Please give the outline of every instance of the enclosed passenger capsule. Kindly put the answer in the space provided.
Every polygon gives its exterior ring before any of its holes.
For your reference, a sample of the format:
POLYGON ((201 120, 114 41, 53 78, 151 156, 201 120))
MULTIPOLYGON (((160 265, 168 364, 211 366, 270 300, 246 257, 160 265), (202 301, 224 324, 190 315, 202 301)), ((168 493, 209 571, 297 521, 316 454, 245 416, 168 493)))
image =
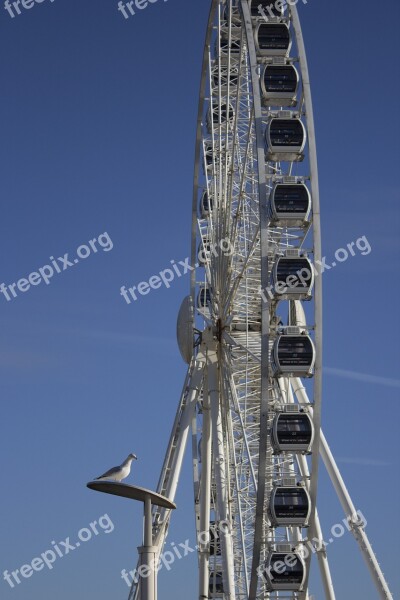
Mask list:
POLYGON ((268 23, 262 22, 257 25, 255 32, 255 39, 257 54, 261 56, 288 56, 291 46, 291 39, 289 27, 286 23, 268 23))
POLYGON ((291 227, 302 226, 307 222, 311 209, 311 196, 307 186, 303 183, 295 183, 291 184, 279 183, 274 186, 271 192, 269 200, 269 215, 272 223, 277 225, 291 227))
POLYGON ((271 435, 271 440, 275 453, 286 452, 310 453, 314 435, 314 430, 312 421, 309 415, 305 412, 279 412, 274 418, 271 435))
POLYGON ((309 495, 306 489, 299 484, 294 486, 276 486, 272 491, 269 504, 270 515, 272 526, 276 527, 285 526, 299 526, 303 527, 307 526, 311 510, 311 504, 309 495))
POLYGON ((199 266, 204 266, 205 264, 210 258, 211 253, 217 255, 215 250, 215 246, 207 236, 200 241, 198 248, 198 252, 197 257, 199 266))
POLYGON ((296 97, 299 81, 299 76, 296 68, 292 65, 279 65, 274 64, 265 66, 262 73, 261 82, 262 100, 265 105, 286 106, 294 106, 296 103, 296 97))
POLYGON ((211 112, 211 105, 207 114, 207 127, 210 134, 213 128, 217 128, 220 124, 225 125, 228 118, 230 123, 232 123, 234 118, 234 110, 232 104, 229 103, 229 109, 227 103, 227 102, 222 101, 220 106, 219 101, 214 100, 212 104, 213 109, 211 112))
MULTIPOLYGON (((231 6, 231 19, 232 27, 240 27, 241 25, 241 14, 238 8, 234 6, 231 6)), ((229 23, 229 8, 228 3, 227 3, 223 13, 223 19, 226 23, 226 27, 228 27, 229 23)))
POLYGON ((197 301, 197 307, 201 310, 205 309, 210 307, 211 301, 211 292, 209 288, 201 287, 198 294, 197 301))
POLYGON ((274 343, 271 356, 271 364, 274 376, 277 377, 288 375, 295 377, 311 377, 313 373, 313 369, 315 361, 315 350, 314 345, 309 335, 301 334, 290 334, 284 333, 277 338, 274 343))
POLYGON ((273 267, 271 277, 271 284, 276 297, 280 299, 299 300, 311 299, 311 293, 314 282, 314 273, 312 265, 308 258, 299 256, 286 256, 278 258, 273 267))
POLYGON ((208 217, 210 213, 213 209, 213 198, 209 196, 207 191, 204 191, 201 198, 200 203, 200 214, 203 219, 208 217))
POLYGON ((259 18, 265 21, 274 20, 280 18, 282 18, 284 14, 284 10, 283 5, 280 9, 275 5, 279 3, 274 3, 269 0, 250 0, 250 10, 252 18, 259 18))
MULTIPOLYGON (((209 173, 213 167, 213 163, 215 163, 215 168, 218 169, 219 165, 220 156, 222 156, 223 163, 225 163, 226 153, 226 145, 223 141, 221 145, 216 141, 214 145, 210 139, 206 139, 203 145, 204 161, 205 169, 204 167, 205 174, 209 173), (215 156, 213 154, 215 148, 215 156)), ((228 153, 228 165, 231 161, 229 151, 228 153)))
POLYGON ((266 155, 267 159, 275 162, 284 161, 293 161, 298 162, 304 159, 303 151, 306 143, 306 131, 301 119, 297 117, 288 118, 272 117, 269 122, 266 129, 266 155))
MULTIPOLYGON (((220 51, 221 49, 220 59, 221 65, 226 65, 230 62, 231 65, 238 64, 240 56, 241 44, 240 37, 232 36, 230 46, 228 35, 225 37, 221 37, 220 44, 220 51), (228 52, 230 47, 230 53, 228 52)), ((219 54, 218 41, 215 47, 217 57, 219 54)))
POLYGON ((306 575, 305 565, 299 553, 288 545, 277 545, 277 550, 272 550, 269 555, 265 563, 265 567, 263 574, 268 591, 302 591, 306 575))
POLYGON ((221 542, 219 538, 218 532, 214 521, 211 521, 210 524, 210 555, 213 556, 220 556, 221 554, 221 542))
POLYGON ((211 141, 206 140, 203 145, 204 161, 205 169, 205 173, 212 169, 213 163, 213 146, 211 141))
POLYGON ((234 92, 238 83, 238 69, 236 68, 230 69, 229 73, 226 65, 221 68, 221 82, 219 77, 220 73, 219 68, 215 68, 212 73, 212 77, 213 85, 217 92, 221 87, 221 93, 223 94, 227 92, 228 88, 228 78, 229 80, 229 88, 230 92, 234 92))
POLYGON ((209 584, 209 594, 224 594, 223 579, 222 572, 220 571, 211 571, 210 573, 209 584))

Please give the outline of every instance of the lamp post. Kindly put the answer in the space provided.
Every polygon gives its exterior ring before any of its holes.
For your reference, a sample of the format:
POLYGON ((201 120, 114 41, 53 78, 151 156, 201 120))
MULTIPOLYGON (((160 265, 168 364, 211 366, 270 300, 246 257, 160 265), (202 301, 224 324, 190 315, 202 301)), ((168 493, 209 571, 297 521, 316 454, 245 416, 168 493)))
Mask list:
POLYGON ((140 487, 113 481, 92 481, 87 484, 88 488, 93 490, 143 502, 144 506, 144 528, 143 545, 138 548, 140 559, 139 575, 140 577, 140 600, 157 600, 157 547, 153 546, 152 525, 152 505, 174 510, 177 506, 167 498, 155 492, 140 487))

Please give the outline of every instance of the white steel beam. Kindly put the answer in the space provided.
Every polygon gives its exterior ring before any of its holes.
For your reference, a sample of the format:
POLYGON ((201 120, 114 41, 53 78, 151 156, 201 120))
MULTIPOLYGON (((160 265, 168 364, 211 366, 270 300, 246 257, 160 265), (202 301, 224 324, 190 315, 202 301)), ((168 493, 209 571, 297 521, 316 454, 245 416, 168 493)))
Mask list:
MULTIPOLYGON (((379 595, 382 600, 393 600, 392 596, 379 564, 364 529, 365 525, 364 521, 360 518, 353 503, 325 437, 321 430, 320 439, 320 453, 345 514, 351 530, 359 546, 379 595)), ((309 402, 307 394, 302 382, 299 378, 293 378, 292 383, 294 391, 300 402, 309 402)))

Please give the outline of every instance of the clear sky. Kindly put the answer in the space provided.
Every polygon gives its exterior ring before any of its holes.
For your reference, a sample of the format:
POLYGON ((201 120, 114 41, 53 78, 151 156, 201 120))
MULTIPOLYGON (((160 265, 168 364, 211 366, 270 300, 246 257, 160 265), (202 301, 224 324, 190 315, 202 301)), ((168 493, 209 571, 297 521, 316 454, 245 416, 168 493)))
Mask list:
MULTIPOLYGON (((69 262, 77 248, 100 236, 95 252, 71 266, 61 260, 48 286, 43 282, 9 300, 1 293, 0 387, 2 406, 0 425, 1 496, 0 543, 0 599, 10 600, 126 599, 128 590, 119 573, 134 566, 141 537, 141 510, 127 501, 86 490, 85 482, 123 460, 131 450, 139 456, 129 481, 155 487, 186 370, 175 343, 176 314, 189 285, 188 277, 175 280, 170 289, 155 290, 128 306, 119 294, 121 285, 134 286, 189 255, 194 140, 203 43, 209 7, 209 0, 159 0, 126 20, 117 9, 117 0, 45 0, 11 18, 0 2, 1 91, 0 96, 0 148, 2 204, 0 227, 1 284, 16 282, 69 252, 69 262), (2 571, 19 569, 55 546, 61 550, 50 570, 46 567, 11 587, 3 578, 2 571), (79 531, 107 513, 115 530, 104 517, 98 534, 66 554, 65 539, 75 546, 79 531)), ((320 171, 323 249, 329 261, 336 250, 365 235, 372 249, 368 255, 357 254, 324 275, 324 365, 323 426, 356 504, 368 520, 367 530, 394 593, 398 592, 398 538, 399 375, 398 316, 399 281, 394 272, 399 259, 398 163, 399 151, 398 2, 311 0, 300 9, 312 80, 320 171)), ((352 538, 348 533, 328 548, 338 600, 378 598, 352 538)), ((196 597, 194 555, 176 562, 170 573, 160 572, 160 600, 188 600, 196 597)), ((190 463, 188 456, 180 483, 176 511, 167 543, 193 541, 194 533, 190 463)), ((322 467, 319 504, 323 527, 327 531, 344 516, 322 467)), ((321 600, 321 586, 312 577, 314 593, 321 600)))

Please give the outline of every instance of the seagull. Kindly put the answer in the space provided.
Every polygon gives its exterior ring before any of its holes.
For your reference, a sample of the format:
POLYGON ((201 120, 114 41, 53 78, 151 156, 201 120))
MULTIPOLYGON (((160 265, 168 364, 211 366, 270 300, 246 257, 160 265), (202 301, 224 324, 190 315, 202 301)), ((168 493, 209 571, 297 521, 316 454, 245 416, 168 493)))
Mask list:
POLYGON ((137 460, 137 456, 135 454, 131 453, 121 465, 116 467, 111 468, 102 475, 96 478, 95 480, 108 480, 121 481, 127 477, 130 473, 131 468, 131 464, 133 460, 137 460))

